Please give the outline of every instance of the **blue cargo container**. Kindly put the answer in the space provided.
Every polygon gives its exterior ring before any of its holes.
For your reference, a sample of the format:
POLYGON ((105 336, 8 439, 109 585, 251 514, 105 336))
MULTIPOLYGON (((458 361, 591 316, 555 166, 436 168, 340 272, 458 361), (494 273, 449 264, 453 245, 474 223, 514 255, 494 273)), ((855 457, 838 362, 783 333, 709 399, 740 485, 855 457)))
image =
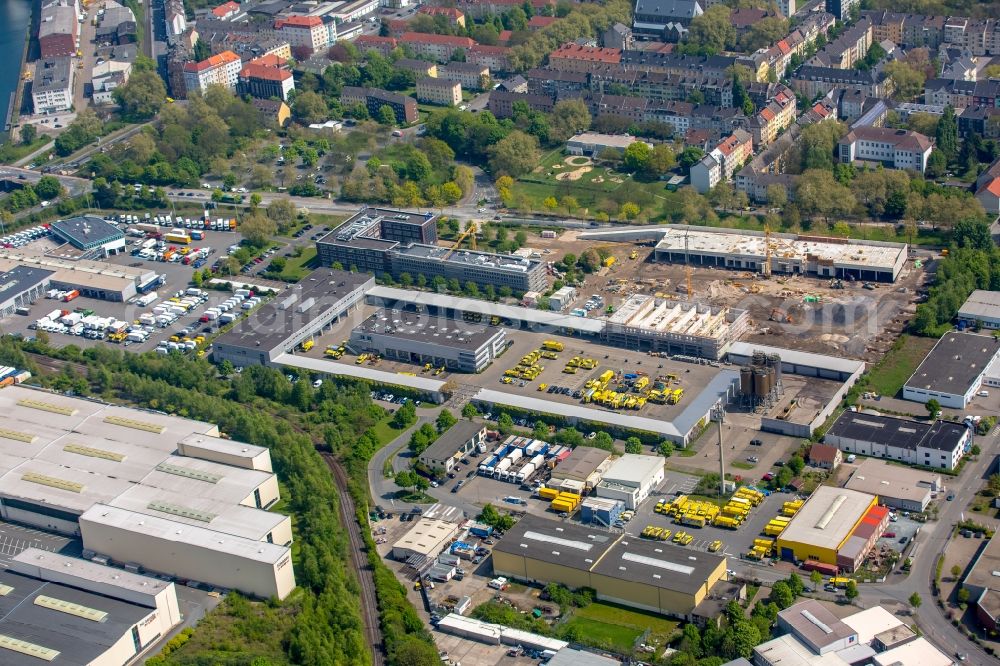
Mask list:
POLYGON ((477 523, 469 528, 469 533, 477 537, 483 538, 487 538, 491 536, 493 532, 493 527, 485 524, 477 523))

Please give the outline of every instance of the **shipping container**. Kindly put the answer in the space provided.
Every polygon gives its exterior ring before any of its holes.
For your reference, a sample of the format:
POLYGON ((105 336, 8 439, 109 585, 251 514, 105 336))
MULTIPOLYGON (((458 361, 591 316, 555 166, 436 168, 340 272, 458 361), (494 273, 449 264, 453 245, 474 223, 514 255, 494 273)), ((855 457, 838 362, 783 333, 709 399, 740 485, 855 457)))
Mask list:
POLYGON ((553 488, 543 487, 538 487, 537 493, 540 498, 547 500, 553 500, 557 498, 559 494, 559 491, 553 488))

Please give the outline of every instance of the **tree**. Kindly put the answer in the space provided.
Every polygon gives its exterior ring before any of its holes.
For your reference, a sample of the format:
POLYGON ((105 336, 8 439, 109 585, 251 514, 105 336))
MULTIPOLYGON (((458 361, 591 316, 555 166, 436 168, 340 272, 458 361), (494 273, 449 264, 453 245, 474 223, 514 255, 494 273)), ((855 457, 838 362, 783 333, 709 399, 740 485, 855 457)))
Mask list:
POLYGON ((499 415, 498 420, 498 431, 505 436, 509 435, 514 430, 514 423, 512 417, 505 412, 499 415))
POLYGON ((388 126, 396 125, 396 115, 392 108, 388 105, 382 105, 379 109, 376 117, 379 123, 388 126))
POLYGON ((619 211, 619 216, 629 220, 633 220, 640 214, 640 207, 636 204, 632 202, 624 202, 619 211))
POLYGON ((799 454, 795 454, 789 459, 788 466, 791 470, 793 474, 797 475, 801 473, 803 469, 805 464, 803 458, 799 454))
POLYGON ((251 209, 257 209, 262 201, 262 194, 255 192, 250 195, 250 201, 249 201, 251 209))
POLYGON ((496 174, 506 175, 516 178, 529 172, 539 163, 538 138, 515 129, 508 135, 492 146, 488 150, 490 157, 490 168, 496 174))
POLYGON ((668 440, 663 440, 657 448, 657 453, 665 457, 669 457, 673 454, 674 450, 674 444, 668 440))
POLYGON ((258 211, 254 212, 244 217, 240 225, 240 231, 243 237, 252 245, 259 247, 265 246, 275 234, 277 230, 274 222, 258 211))
POLYGON ((550 196, 543 200, 542 204, 545 209, 550 211, 554 211, 558 209, 559 203, 557 199, 553 196, 550 196))
POLYGON ((856 582, 853 580, 849 580, 845 589, 844 594, 845 598, 850 602, 851 602, 859 596, 859 593, 856 582))
POLYGON ((908 599, 908 603, 914 610, 918 609, 922 604, 922 599, 919 593, 915 592, 910 595, 908 599))
POLYGON ((777 581, 772 587, 770 596, 770 600, 774 603, 782 610, 791 606, 794 602, 794 596, 787 582, 783 581, 777 581))
POLYGON ((329 112, 325 100, 318 94, 312 91, 307 91, 298 92, 292 107, 293 117, 297 120, 305 124, 320 123, 325 121, 329 117, 329 112))
POLYGON ((691 167, 700 161, 704 156, 704 151, 696 146, 688 146, 683 150, 678 158, 678 164, 685 175, 689 175, 691 167))
POLYGON ((942 152, 949 161, 953 160, 957 157, 958 149, 958 129, 957 120, 954 108, 949 104, 945 108, 943 113, 937 124, 936 132, 935 136, 936 140, 936 148, 942 152))
POLYGON ((770 206, 777 208, 782 208, 788 203, 788 196, 786 187, 779 183, 775 183, 768 186, 766 192, 767 201, 770 206))
POLYGON ((402 470, 395 473, 394 480, 395 484, 401 488, 407 488, 415 486, 415 475, 412 471, 406 470, 402 470))
POLYGON ((691 53, 714 54, 727 48, 735 43, 736 31, 730 19, 731 10, 728 6, 721 4, 712 6, 702 14, 691 21, 687 38, 685 45, 691 53))
POLYGON ((296 208, 289 198, 280 198, 270 202, 266 210, 267 216, 275 222, 279 228, 291 224, 294 220, 296 216, 296 208))
POLYGON ((635 141, 626 148, 623 155, 623 165, 626 170, 633 172, 642 172, 646 170, 651 157, 651 149, 648 144, 642 141, 635 141))
POLYGON ((133 120, 145 120, 152 117, 158 113, 166 98, 166 88, 162 80, 155 70, 144 70, 136 72, 134 69, 126 85, 114 89, 113 96, 116 101, 122 108, 124 115, 133 120))
POLYGON ((436 427, 439 433, 443 433, 456 423, 458 421, 448 409, 442 409, 436 420, 436 427))
POLYGON ((970 248, 983 251, 990 251, 994 247, 989 227, 986 222, 981 219, 964 219, 955 223, 952 230, 952 242, 960 248, 970 248))
POLYGON ((634 454, 641 454, 643 449, 641 440, 637 437, 634 436, 627 439, 625 445, 625 453, 634 454))
POLYGON ((400 430, 407 428, 417 421, 416 410, 413 401, 408 401, 401 405, 395 413, 391 422, 392 426, 400 430))
POLYGON ((646 173, 651 177, 658 178, 666 174, 673 169, 676 163, 676 158, 673 151, 667 143, 658 143, 653 147, 646 165, 646 173))
POLYGON ((678 646, 678 650, 691 656, 696 659, 702 657, 702 639, 698 626, 694 623, 686 623, 682 631, 682 638, 678 646))
POLYGON ((818 570, 814 570, 810 572, 810 581, 812 584, 814 590, 819 588, 823 581, 823 576, 818 570))
POLYGON ((34 192, 42 199, 51 200, 56 198, 63 193, 63 188, 59 180, 52 176, 47 175, 41 177, 38 182, 34 185, 34 192))
POLYGON ((804 591, 805 587, 800 576, 796 573, 792 572, 787 580, 788 585, 792 593, 796 597, 801 596, 804 591))
POLYGON ((934 147, 928 159, 925 175, 930 178, 938 178, 944 176, 947 170, 948 163, 948 159, 942 151, 934 147))
POLYGON ((926 74, 903 60, 893 60, 884 66, 883 71, 892 81, 895 89, 894 97, 904 101, 911 100, 921 93, 926 79, 926 74))
POLYGON ((938 413, 941 411, 941 407, 940 402, 933 398, 928 400, 925 407, 929 414, 930 418, 936 418, 938 413))
POLYGON ((555 104, 549 118, 549 136, 552 141, 563 143, 574 135, 589 128, 591 124, 591 115, 585 103, 579 99, 559 101, 555 104))
POLYGON ((961 574, 962 570, 960 566, 956 564, 951 567, 951 573, 953 580, 957 580, 961 574))
POLYGON ((20 128, 20 139, 22 144, 29 145, 34 141, 37 136, 37 129, 35 125, 31 124, 26 124, 20 128))

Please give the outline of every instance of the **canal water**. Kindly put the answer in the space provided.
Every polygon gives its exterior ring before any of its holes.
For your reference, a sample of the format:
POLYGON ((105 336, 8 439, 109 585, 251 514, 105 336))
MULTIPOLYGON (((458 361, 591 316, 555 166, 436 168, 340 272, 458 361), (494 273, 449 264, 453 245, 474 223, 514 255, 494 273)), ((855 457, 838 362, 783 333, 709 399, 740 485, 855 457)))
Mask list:
MULTIPOLYGON (((32 0, 0 0, 0 118, 6 119, 12 95, 16 90, 21 73, 20 66, 26 36, 30 26, 32 10, 32 0)), ((0 130, 4 129, 0 124, 0 130)))

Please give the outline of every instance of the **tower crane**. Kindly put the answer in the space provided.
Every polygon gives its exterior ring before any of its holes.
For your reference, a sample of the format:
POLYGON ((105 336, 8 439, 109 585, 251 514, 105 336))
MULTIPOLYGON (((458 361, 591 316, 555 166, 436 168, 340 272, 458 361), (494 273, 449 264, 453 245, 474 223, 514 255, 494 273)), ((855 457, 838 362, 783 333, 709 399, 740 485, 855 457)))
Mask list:
POLYGON ((476 234, 478 230, 476 222, 470 221, 463 232, 459 236, 455 243, 445 254, 442 258, 442 260, 447 260, 456 250, 460 248, 465 239, 471 236, 470 246, 473 250, 477 249, 476 244, 476 234))

